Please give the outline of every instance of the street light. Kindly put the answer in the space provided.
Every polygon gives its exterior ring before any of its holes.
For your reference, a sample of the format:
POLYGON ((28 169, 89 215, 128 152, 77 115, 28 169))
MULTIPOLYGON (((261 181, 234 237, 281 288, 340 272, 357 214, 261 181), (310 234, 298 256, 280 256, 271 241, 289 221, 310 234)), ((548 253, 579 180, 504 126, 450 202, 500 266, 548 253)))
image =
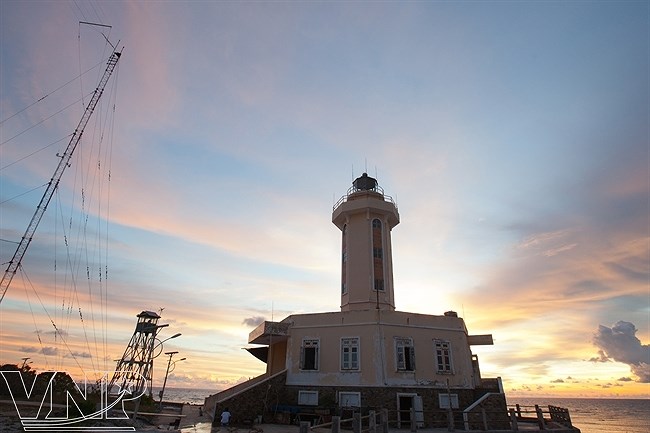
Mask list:
MULTIPOLYGON (((158 342, 152 349, 152 353, 158 348, 160 348, 160 351, 152 356, 152 360, 158 357, 161 353, 163 349, 163 343, 167 341, 178 337, 182 335, 181 333, 177 333, 163 340, 158 342)), ((149 389, 149 398, 153 398, 152 390, 153 384, 153 361, 152 361, 150 374, 149 389)), ((166 326, 168 325, 163 325, 166 326)))
POLYGON ((178 351, 174 351, 170 352, 166 352, 165 355, 169 355, 169 358, 163 386, 159 394, 160 397, 159 408, 162 412, 162 407, 163 397, 165 389, 168 376, 170 372, 170 366, 173 362, 172 372, 174 370, 176 362, 178 362, 186 360, 186 358, 182 358, 177 361, 172 362, 172 359, 173 355, 179 353, 178 351))
POLYGON ((182 335, 181 333, 177 333, 161 341, 157 341, 159 342, 153 347, 153 351, 160 347, 160 352, 157 354, 152 357, 155 358, 159 356, 161 351, 162 351, 162 347, 163 343, 167 341, 178 337, 182 335))

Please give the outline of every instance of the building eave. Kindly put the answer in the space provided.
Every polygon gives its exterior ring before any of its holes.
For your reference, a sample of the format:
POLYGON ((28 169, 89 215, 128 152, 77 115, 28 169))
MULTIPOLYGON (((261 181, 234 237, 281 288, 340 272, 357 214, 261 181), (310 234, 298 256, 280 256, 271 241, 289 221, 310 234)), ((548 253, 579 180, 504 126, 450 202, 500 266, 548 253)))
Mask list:
POLYGON ((287 340, 289 336, 289 328, 290 324, 281 322, 264 321, 264 322, 257 326, 254 330, 249 333, 249 344, 255 344, 270 345, 272 341, 277 342, 283 340, 287 340))

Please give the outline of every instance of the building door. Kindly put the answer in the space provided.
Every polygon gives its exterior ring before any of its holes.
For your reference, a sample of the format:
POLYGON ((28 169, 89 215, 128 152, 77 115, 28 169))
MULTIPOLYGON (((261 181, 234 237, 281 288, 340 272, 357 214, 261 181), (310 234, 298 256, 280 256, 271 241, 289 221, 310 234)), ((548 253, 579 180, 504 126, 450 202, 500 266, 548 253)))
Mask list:
POLYGON ((410 427, 411 415, 411 409, 413 406, 413 395, 409 394, 398 394, 398 428, 406 427, 410 427))
POLYGON ((411 410, 413 407, 415 414, 415 420, 418 427, 424 427, 424 418, 422 397, 414 393, 397 393, 397 405, 398 415, 397 419, 399 428, 405 427, 406 428, 410 427, 411 423, 411 410))

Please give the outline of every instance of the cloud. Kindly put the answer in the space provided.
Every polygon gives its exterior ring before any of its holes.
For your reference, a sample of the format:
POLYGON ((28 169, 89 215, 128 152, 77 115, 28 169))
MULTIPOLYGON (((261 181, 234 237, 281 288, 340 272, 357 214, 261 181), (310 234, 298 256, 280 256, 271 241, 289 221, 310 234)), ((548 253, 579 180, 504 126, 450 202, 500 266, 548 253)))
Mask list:
POLYGON ((591 359, 603 362, 609 360, 624 363, 629 365, 632 373, 638 377, 638 381, 644 383, 650 383, 650 345, 642 345, 640 340, 635 335, 637 330, 634 324, 624 321, 619 321, 610 328, 601 324, 593 338, 594 345, 599 348, 599 357, 591 359))
MULTIPOLYGON (((87 352, 83 352, 73 351, 69 356, 73 357, 74 358, 91 358, 92 356, 91 354, 87 352)), ((68 357, 68 355, 65 356, 68 357)))
POLYGON ((266 320, 265 317, 261 316, 253 316, 255 317, 250 317, 243 320, 242 324, 243 324, 250 327, 255 327, 257 326, 266 320))
POLYGON ((518 250, 528 250, 546 257, 552 257, 575 248, 579 244, 575 242, 566 243, 566 238, 572 234, 570 229, 564 229, 555 231, 534 234, 522 240, 516 247, 518 250))
POLYGON ((552 257, 566 251, 568 251, 574 248, 579 244, 575 243, 572 243, 570 244, 564 245, 554 248, 549 249, 543 252, 542 254, 547 257, 552 257))
POLYGON ((57 330, 47 331, 46 332, 40 331, 40 332, 46 335, 58 335, 62 337, 66 337, 69 335, 67 331, 62 329, 55 329, 57 330))
POLYGON ((48 346, 44 346, 39 352, 45 355, 57 355, 58 353, 58 349, 54 347, 48 346))
POLYGON ((46 355, 57 355, 58 353, 58 349, 54 347, 48 346, 44 346, 40 348, 39 348, 32 346, 24 346, 20 347, 20 352, 31 353, 38 353, 46 355))
POLYGON ((598 356, 597 357, 593 357, 588 360, 591 362, 609 362, 611 361, 607 356, 603 350, 599 350, 598 352, 598 356))
POLYGON ((566 382, 562 379, 558 379, 551 381, 551 383, 564 383, 566 382))
POLYGON ((622 377, 618 379, 617 380, 617 381, 622 382, 629 382, 633 381, 633 379, 629 377, 622 377))

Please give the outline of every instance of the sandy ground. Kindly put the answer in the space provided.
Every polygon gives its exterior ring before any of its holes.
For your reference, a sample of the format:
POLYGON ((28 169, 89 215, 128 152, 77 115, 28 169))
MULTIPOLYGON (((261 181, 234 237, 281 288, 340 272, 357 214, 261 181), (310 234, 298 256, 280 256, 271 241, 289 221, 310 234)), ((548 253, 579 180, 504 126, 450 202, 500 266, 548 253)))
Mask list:
MULTIPOLYGON (((230 427, 212 426, 210 418, 206 415, 201 416, 199 412, 199 406, 184 405, 183 410, 183 414, 187 416, 182 419, 180 426, 180 433, 214 433, 218 432, 223 433, 299 433, 299 427, 294 425, 264 424, 258 425, 251 428, 241 427, 230 427)), ((418 429, 419 433, 447 432, 447 429, 418 429)), ((310 429, 310 432, 317 433, 328 433, 332 430, 329 428, 310 429)), ((406 433, 410 431, 409 429, 392 429, 388 430, 392 433, 406 433)), ((344 430, 350 432, 352 430, 344 430)))
MULTIPOLYGON (((232 427, 212 426, 211 419, 206 415, 200 413, 199 406, 188 405, 184 405, 182 414, 186 416, 181 419, 179 432, 184 433, 241 433, 299 433, 299 427, 290 425, 263 424, 251 427, 232 427)), ((319 433, 329 431, 324 429, 318 429, 313 431, 319 433)))
MULTIPOLYGON (((150 433, 157 431, 165 431, 179 433, 214 433, 218 432, 223 433, 299 433, 299 426, 285 425, 264 424, 251 427, 233 427, 213 426, 210 417, 202 413, 201 406, 184 404, 182 411, 182 415, 178 429, 171 428, 169 423, 173 423, 177 416, 169 416, 157 417, 151 420, 154 425, 147 427, 143 427, 140 431, 150 433)), ((318 433, 329 431, 319 429, 313 431, 318 433)))

